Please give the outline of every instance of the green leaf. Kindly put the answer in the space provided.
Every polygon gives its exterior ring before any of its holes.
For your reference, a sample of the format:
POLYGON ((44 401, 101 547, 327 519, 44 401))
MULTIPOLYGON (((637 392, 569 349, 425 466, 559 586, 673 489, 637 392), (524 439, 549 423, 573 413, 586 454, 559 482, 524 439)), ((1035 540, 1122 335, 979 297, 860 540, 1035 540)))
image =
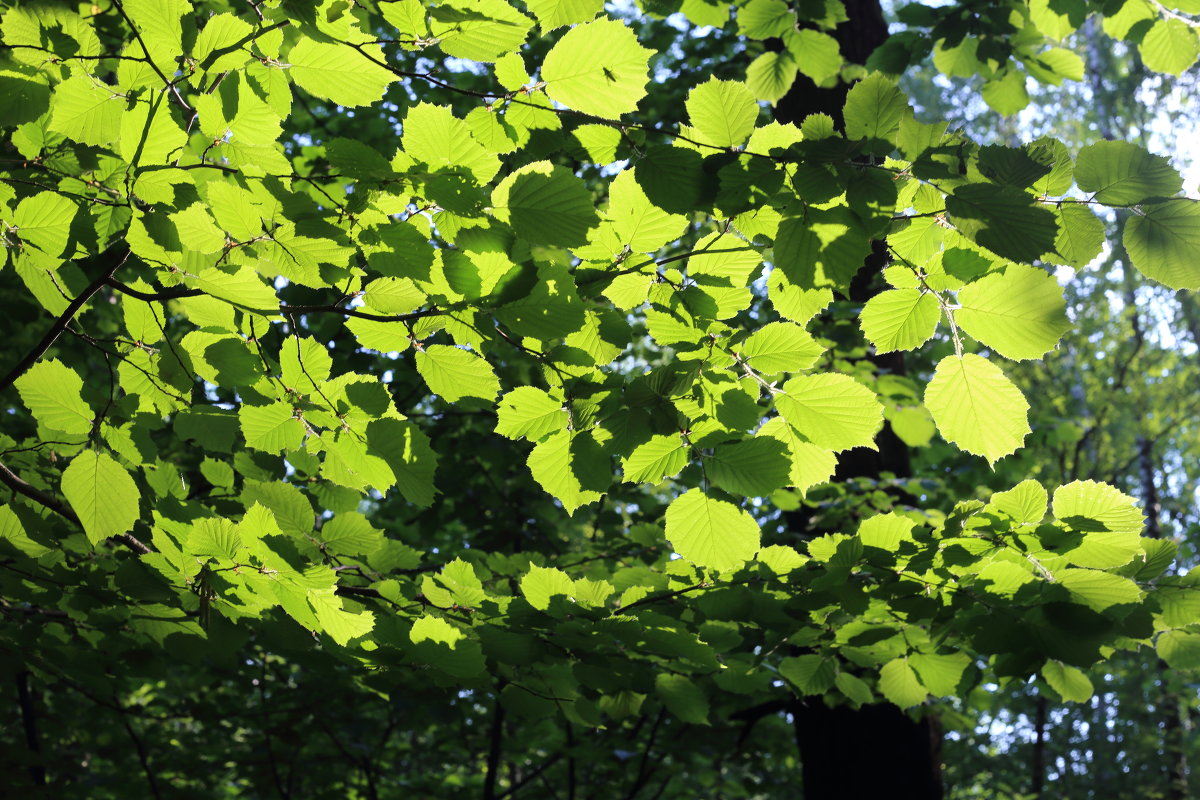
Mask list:
POLYGON ((516 50, 526 40, 532 21, 503 0, 450 0, 431 9, 430 31, 446 55, 482 62, 489 62, 506 53, 516 50))
POLYGON ((263 406, 242 405, 239 410, 239 417, 243 434, 249 447, 269 452, 278 452, 282 450, 293 450, 299 448, 304 438, 304 427, 300 420, 295 418, 293 409, 289 403, 277 402, 263 406))
POLYGON ((80 143, 103 147, 116 140, 120 132, 122 114, 125 110, 125 104, 116 91, 105 84, 86 75, 77 74, 54 87, 49 129, 80 143))
POLYGON ((839 691, 854 703, 856 707, 872 703, 875 698, 869 686, 860 678, 845 672, 838 672, 835 678, 835 685, 839 691))
POLYGON ((1123 566, 1141 554, 1140 535, 1146 522, 1143 513, 1132 498, 1110 485, 1094 481, 1076 481, 1059 487, 1054 493, 1053 508, 1054 516, 1071 531, 1081 535, 1076 543, 1069 543, 1058 552, 1071 563, 1078 566, 1105 569, 1123 566))
POLYGON ((1045 488, 1035 480, 1028 478, 1007 491, 996 492, 990 499, 989 507, 993 507, 1020 525, 1038 525, 1046 515, 1048 498, 1045 488))
POLYGON ((205 269, 197 276, 196 285, 208 295, 241 307, 273 314, 278 312, 279 302, 274 290, 263 283, 262 279, 254 268, 249 266, 242 266, 232 274, 216 267, 205 269))
POLYGON ((344 647, 353 639, 367 635, 374 627, 375 619, 371 611, 350 612, 345 609, 343 600, 331 591, 308 590, 308 601, 314 611, 322 629, 339 645, 344 647))
POLYGON ((1093 695, 1093 686, 1089 678, 1082 671, 1075 667, 1052 659, 1042 666, 1041 674, 1049 686, 1065 701, 1081 703, 1088 701, 1093 695))
POLYGON ((667 673, 659 673, 655 678, 655 686, 658 694, 664 705, 674 716, 687 723, 699 725, 708 725, 709 704, 707 696, 694 682, 685 676, 667 673))
POLYGON ((10 504, 0 508, 0 541, 5 541, 14 548, 30 558, 39 558, 53 550, 29 537, 20 520, 10 504))
POLYGON ((529 9, 535 16, 544 32, 566 25, 591 21, 603 9, 603 0, 528 0, 527 5, 529 9))
MULTIPOLYGON (((742 145, 753 131, 758 112, 758 108, 753 94, 744 83, 711 79, 692 89, 685 102, 695 139, 704 144, 721 149, 742 145)), ((708 155, 708 150, 704 147, 702 155, 708 155)))
POLYGON ((535 387, 524 386, 515 388, 503 396, 499 402, 496 432, 513 439, 525 438, 535 443, 549 434, 565 430, 569 420, 563 400, 535 387))
POLYGON ((720 445, 713 449, 712 455, 707 462, 706 471, 710 480, 719 487, 731 493, 748 497, 763 497, 788 484, 791 466, 791 459, 785 444, 770 436, 757 436, 740 442, 720 445))
POLYGON ((70 198, 51 192, 41 192, 33 196, 22 199, 13 214, 14 231, 23 243, 30 245, 53 257, 62 256, 67 247, 70 236, 70 229, 79 208, 70 198))
POLYGON ((492 193, 492 203, 495 216, 513 227, 517 234, 532 244, 571 246, 580 245, 587 241, 588 230, 599 223, 593 198, 582 181, 564 167, 541 161, 520 168, 505 178, 492 193))
POLYGON ((615 177, 609 188, 609 205, 605 215, 611 222, 613 232, 620 243, 636 253, 646 253, 654 251, 679 237, 687 224, 687 219, 681 215, 669 214, 651 203, 638 183, 632 170, 625 170, 615 177))
POLYGON ((1158 656, 1172 669, 1185 670, 1193 670, 1200 669, 1200 632, 1194 632, 1182 630, 1171 630, 1159 634, 1155 644, 1158 656))
POLYGON ((1143 148, 1126 142, 1102 141, 1083 148, 1078 155, 1075 168, 1075 179, 1080 189, 1093 194, 1094 199, 1110 205, 1127 205, 1140 203, 1150 198, 1173 196, 1182 188, 1182 178, 1166 158, 1148 153, 1143 148))
POLYGON ((227 72, 244 66, 250 59, 250 55, 238 46, 241 42, 248 40, 253 32, 253 28, 246 22, 229 13, 221 13, 212 17, 207 21, 197 37, 191 56, 203 70, 213 73, 227 72))
MULTIPOLYGON (((596 465, 582 463, 591 455, 574 446, 578 435, 573 431, 563 430, 552 435, 540 442, 529 455, 528 464, 531 474, 544 490, 555 497, 570 514, 580 507, 600 499, 603 493, 591 487, 597 484, 592 478, 596 465), (588 487, 583 484, 576 470, 589 476, 588 487)), ((607 468, 607 464, 600 464, 601 467, 607 468)))
POLYGON ((831 478, 836 468, 837 459, 833 451, 818 446, 806 440, 781 417, 775 417, 766 421, 758 432, 756 436, 769 436, 783 443, 787 449, 790 465, 787 485, 794 487, 803 495, 808 489, 831 478))
POLYGON ((11 65, 0 67, 0 118, 6 120, 9 125, 21 125, 35 120, 48 110, 51 96, 50 87, 33 71, 11 65))
POLYGON ((780 36, 795 26, 796 18, 788 4, 782 0, 751 0, 737 10, 736 19, 739 34, 752 39, 767 39, 780 36))
POLYGON ((574 593, 574 581, 565 573, 558 569, 534 566, 520 579, 520 590, 530 605, 539 610, 546 610, 549 606, 552 598, 556 596, 572 597, 574 593))
POLYGON ((715 498, 698 488, 694 488, 675 499, 667 509, 665 519, 666 536, 677 554, 701 567, 722 570, 732 569, 753 558, 759 547, 760 539, 759 526, 747 512, 728 502, 715 498))
POLYGON ((863 521, 859 526, 858 535, 864 546, 875 547, 890 552, 896 552, 904 540, 911 540, 911 532, 914 526, 914 522, 908 518, 892 513, 874 515, 863 521))
POLYGON ((1056 346, 1059 338, 1072 327, 1066 315, 1062 289, 1052 275, 1039 268, 1010 263, 1002 272, 992 272, 962 288, 958 293, 959 309, 953 313, 960 328, 989 348, 1010 359, 1019 360, 1040 358, 1056 346))
POLYGON ((1011 66, 1002 71, 998 77, 986 81, 982 87, 981 94, 987 105, 1000 114, 1006 116, 1013 115, 1025 108, 1029 103, 1029 97, 1026 87, 1026 74, 1011 66))
POLYGON ((852 140, 867 139, 873 152, 890 150, 895 143, 895 137, 902 121, 910 112, 907 100, 894 81, 879 73, 873 73, 853 86, 847 95, 844 110, 845 130, 847 138, 852 140), (877 146, 878 141, 886 144, 877 146))
POLYGON ((365 56, 349 46, 319 41, 303 36, 288 54, 289 74, 296 84, 316 97, 349 107, 368 106, 380 100, 388 86, 398 78, 379 64, 385 61, 382 49, 372 45, 359 45, 365 56))
POLYGON ((882 667, 880 673, 879 690, 887 700, 902 708, 908 708, 922 703, 926 698, 927 692, 916 672, 904 656, 890 661, 882 667))
POLYGON ((94 412, 82 398, 83 382, 75 371, 55 359, 37 363, 14 382, 22 401, 40 424, 50 429, 74 436, 86 436, 92 429, 94 412))
POLYGON ((490 364, 478 354, 457 347, 435 344, 418 351, 415 356, 417 370, 425 380, 431 392, 440 396, 447 402, 456 402, 465 397, 473 397, 492 402, 500 390, 499 382, 490 364))
POLYGON ((637 446, 622 462, 623 478, 625 482, 659 484, 666 478, 675 477, 689 461, 689 449, 679 434, 667 434, 652 437, 647 441, 637 446))
POLYGON ((946 208, 954 225, 972 240, 1002 257, 1027 263, 1031 263, 1045 253, 1053 249, 1058 230, 1053 213, 1036 205, 1034 197, 1014 187, 982 183, 972 183, 957 188, 946 200, 946 208))
MULTIPOLYGON (((475 139, 467 123, 457 118, 449 107, 420 103, 409 109, 405 118, 401 143, 405 153, 432 168, 466 169, 480 185, 488 182, 495 176, 500 166, 499 160, 475 139)), ((402 250, 406 240, 419 239, 423 241, 429 237, 414 236, 407 225, 392 231, 390 227, 380 232, 386 243, 398 245, 393 250, 402 250)))
POLYGON ((950 654, 938 654, 916 653, 909 656, 909 662, 917 674, 922 684, 932 694, 939 697, 950 697, 958 694, 958 687, 964 672, 971 663, 971 658, 966 653, 959 652, 950 654))
POLYGON ((639 45, 635 34, 621 22, 605 18, 574 27, 555 44, 546 57, 541 73, 549 98, 581 112, 613 120, 636 109, 638 101, 645 96, 645 85, 649 78, 648 63, 651 51, 639 45))
POLYGON ((1122 242, 1135 267, 1145 275, 1173 289, 1200 290, 1200 202, 1184 199, 1175 199, 1143 206, 1140 214, 1135 214, 1126 224, 1122 242))
POLYGON ((74 458, 63 473, 61 484, 62 493, 79 518, 89 541, 95 545, 110 537, 127 533, 140 517, 138 489, 127 471, 109 455, 93 450, 85 450, 74 458))
POLYGON ((752 369, 765 374, 803 371, 812 367, 825 350, 801 325, 787 322, 774 322, 760 327, 741 344, 741 356, 752 369))
POLYGON ((429 438, 412 423, 394 419, 378 419, 367 424, 368 454, 383 458, 394 477, 396 486, 408 501, 422 507, 428 507, 432 503, 437 492, 433 480, 439 457, 431 448, 429 438))
POLYGON ((868 301, 860 314, 859 321, 864 334, 875 346, 877 353, 915 349, 932 337, 935 332, 941 313, 940 305, 933 294, 917 289, 893 289, 880 292, 868 301))
POLYGON ((1094 610, 1102 611, 1112 606, 1137 603, 1142 598, 1142 592, 1137 584, 1127 578, 1097 570, 1068 568, 1054 572, 1057 580, 1070 592, 1072 596, 1094 610))
POLYGON ((187 334, 180 343, 183 349, 190 355, 195 373, 208 382, 218 385, 250 386, 257 382, 264 373, 263 363, 257 353, 252 351, 244 340, 239 337, 206 330, 198 330, 187 334))
POLYGON ((126 0, 122 4, 124 12, 129 17, 140 34, 137 40, 137 47, 154 61, 166 73, 171 75, 175 61, 183 51, 183 29, 181 18, 193 11, 191 3, 186 0, 126 0))
POLYGON ((799 70, 819 85, 825 84, 832 79, 837 77, 844 63, 837 39, 827 33, 804 27, 785 36, 785 43, 799 70))
POLYGON ((747 68, 746 83, 756 99, 775 103, 785 95, 794 83, 797 72, 797 66, 791 54, 786 51, 761 53, 747 68))
POLYGON ((1145 34, 1137 47, 1146 67, 1157 72, 1181 75, 1192 66, 1200 55, 1200 38, 1197 34, 1194 23, 1176 18, 1159 18, 1145 34))
POLYGON ((1028 404, 1021 392, 998 367, 978 355, 968 354, 961 357, 948 355, 936 365, 934 377, 927 387, 924 400, 943 438, 967 452, 982 456, 992 464, 1000 458, 1017 450, 1031 431, 1027 420, 1028 404))
POLYGON ((1063 263, 1081 270, 1092 262, 1102 252, 1105 241, 1104 223, 1084 205, 1068 204, 1057 208, 1055 212, 1059 228, 1059 232, 1055 241, 1054 250, 1064 259, 1063 263))
POLYGON ((279 358, 282 380, 287 388, 304 394, 319 392, 329 379, 332 366, 332 358, 326 346, 315 339, 290 337, 282 344, 279 358))
POLYGON ((805 695, 823 695, 835 684, 836 665, 834 661, 817 654, 807 654, 783 659, 779 663, 779 673, 797 688, 799 692, 805 695))
POLYGON ((1083 60, 1078 54, 1065 48, 1050 48, 1022 61, 1030 75, 1041 82, 1057 86, 1065 79, 1075 81, 1082 80, 1085 72, 1083 60))
POLYGON ((780 413, 795 430, 820 447, 838 451, 860 446, 875 449, 874 438, 882 425, 882 407, 872 391, 847 375, 828 373, 791 378, 783 387, 783 392, 775 396, 776 405, 780 413))

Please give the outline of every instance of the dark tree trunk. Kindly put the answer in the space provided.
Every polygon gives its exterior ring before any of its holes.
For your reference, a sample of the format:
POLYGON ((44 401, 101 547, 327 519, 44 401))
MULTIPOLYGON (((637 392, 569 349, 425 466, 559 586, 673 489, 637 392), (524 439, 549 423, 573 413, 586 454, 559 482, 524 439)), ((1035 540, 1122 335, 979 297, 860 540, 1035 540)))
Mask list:
POLYGON ((1030 795, 1036 800, 1042 800, 1046 771, 1046 739, 1048 703, 1046 697, 1039 694, 1036 700, 1035 713, 1035 738, 1032 757, 1030 795))
MULTIPOLYGON (((917 722, 892 705, 874 705, 855 709, 845 706, 831 708, 816 698, 792 703, 795 733, 801 758, 804 800, 938 800, 943 797, 940 757, 941 731, 934 716, 917 722)), ((861 64, 887 39, 888 29, 878 0, 848 0, 845 4, 849 20, 834 31, 845 59, 861 64)), ((776 120, 798 124, 811 113, 826 113, 841 128, 843 106, 850 86, 842 83, 830 88, 820 88, 802 74, 775 107, 776 120)), ((912 474, 906 447, 887 426, 877 439, 878 451, 860 448, 841 454, 836 479, 879 476, 886 471, 901 476, 912 474)), ((883 243, 878 241, 849 288, 849 300, 865 302, 881 290, 881 273, 888 260, 883 243)), ((896 353, 872 358, 882 372, 905 374, 903 355, 896 353)), ((801 534, 807 523, 803 515, 788 516, 789 527, 801 534)), ((767 46, 781 47, 777 41, 767 46)))
POLYGON ((943 797, 940 764, 941 731, 934 716, 915 722, 893 705, 874 705, 853 709, 847 706, 830 708, 817 698, 795 704, 795 730, 801 758, 805 800, 821 800, 836 798, 840 800, 932 800, 943 797))

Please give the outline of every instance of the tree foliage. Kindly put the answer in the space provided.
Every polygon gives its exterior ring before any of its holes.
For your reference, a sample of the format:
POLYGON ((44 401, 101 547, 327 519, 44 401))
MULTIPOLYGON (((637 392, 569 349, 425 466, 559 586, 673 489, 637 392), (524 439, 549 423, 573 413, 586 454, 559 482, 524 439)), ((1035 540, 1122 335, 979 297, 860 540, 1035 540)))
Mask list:
MULTIPOLYGON (((5 656, 16 673, 66 685, 128 718, 128 680, 166 687, 271 670, 316 692, 412 693, 495 705, 486 718, 552 719, 594 737, 646 717, 708 727, 784 696, 819 696, 834 704, 916 706, 967 695, 984 681, 1032 679, 1067 702, 1091 697, 1088 669, 1122 651, 1154 650, 1174 670, 1200 669, 1200 577, 1176 567, 1172 541, 1143 536, 1144 514, 1126 491, 1091 478, 1012 480, 999 491, 955 496, 931 476, 883 476, 872 486, 835 474, 850 453, 890 434, 919 449, 939 436, 967 461, 998 469, 1042 433, 1025 363, 1048 356, 1072 327, 1056 265, 1081 267, 1117 247, 1143 275, 1171 289, 1200 289, 1200 208, 1169 161, 1129 142, 1095 142, 1074 153, 1053 138, 984 147, 943 123, 920 122, 895 78, 928 55, 946 76, 981 75, 988 105, 1009 114, 1027 104, 1026 77, 1051 85, 1083 78, 1082 61, 1057 42, 1088 21, 1141 49, 1148 68, 1178 75, 1200 52, 1191 4, 1043 2, 901 7, 905 26, 862 65, 844 60, 832 31, 847 18, 841 3, 655 4, 621 15, 586 0, 270 3, 116 0, 107 8, 16 2, 0 19, 4 152, 0 181, 9 316, 0 476, 12 501, 0 511, 5 656), (745 51, 715 74, 681 74, 667 14, 676 11, 745 51), (780 124, 769 111, 800 75, 821 87, 854 81, 840 114, 780 124), (886 254, 880 289, 865 305, 849 298, 871 254, 886 254), (905 350, 926 367, 899 375, 865 356, 905 350), (1104 239, 1110 213, 1127 217, 1120 240, 1104 239), (799 510, 821 522, 799 531, 786 521, 799 510)), ((499 770, 488 761, 424 792, 480 783, 495 797, 499 770)), ((173 756, 147 775, 203 791, 173 756)), ((426 699, 413 733, 447 713, 426 699)))

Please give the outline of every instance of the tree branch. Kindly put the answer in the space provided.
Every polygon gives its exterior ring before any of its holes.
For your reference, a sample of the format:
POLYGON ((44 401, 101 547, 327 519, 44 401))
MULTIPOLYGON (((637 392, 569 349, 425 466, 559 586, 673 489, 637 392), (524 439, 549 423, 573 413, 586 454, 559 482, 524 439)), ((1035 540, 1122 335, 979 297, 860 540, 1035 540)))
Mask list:
MULTIPOLYGON (((277 309, 262 309, 231 303, 236 307, 255 313, 288 315, 288 314, 333 313, 345 316, 383 322, 410 322, 423 317, 443 313, 435 307, 399 315, 379 315, 331 304, 297 305, 281 304, 277 309)), ((160 302, 169 300, 204 295, 203 291, 196 288, 175 287, 154 293, 139 291, 111 277, 104 283, 122 293, 146 302, 160 302)))
POLYGON ((483 793, 483 800, 497 800, 496 786, 499 772, 502 749, 504 713, 500 700, 499 694, 497 694, 494 704, 489 736, 490 739, 483 793))
POLYGON ((110 247, 96 258, 103 262, 107 260, 100 276, 93 280, 68 306, 34 348, 0 380, 0 394, 10 388, 14 382, 32 367, 37 361, 54 343, 81 308, 113 275, 128 257, 129 251, 123 243, 110 247))
MULTIPOLYGON (((22 495, 65 518, 81 528, 82 522, 74 511, 56 498, 36 488, 20 478, 5 465, 0 462, 0 482, 7 486, 14 492, 22 495)), ((131 534, 125 533, 110 538, 128 548, 139 555, 147 555, 154 551, 131 534)))

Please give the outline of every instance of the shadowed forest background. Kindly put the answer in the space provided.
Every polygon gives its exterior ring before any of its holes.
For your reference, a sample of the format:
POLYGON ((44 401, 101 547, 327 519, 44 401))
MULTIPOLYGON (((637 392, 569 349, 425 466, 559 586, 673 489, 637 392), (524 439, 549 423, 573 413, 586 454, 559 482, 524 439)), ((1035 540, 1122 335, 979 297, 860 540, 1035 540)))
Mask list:
POLYGON ((943 5, 855 0, 645 1, 533 0, 34 3, 0 1, 0 197, 8 262, 0 272, 0 501, 0 762, 13 796, 57 798, 796 798, 1161 798, 1194 797, 1200 749, 1200 426, 1200 213, 1196 209, 1198 2, 997 0, 943 5), (1003 397, 962 424, 963 394, 937 399, 948 364, 980 364, 1003 366, 968 376, 1003 397))

